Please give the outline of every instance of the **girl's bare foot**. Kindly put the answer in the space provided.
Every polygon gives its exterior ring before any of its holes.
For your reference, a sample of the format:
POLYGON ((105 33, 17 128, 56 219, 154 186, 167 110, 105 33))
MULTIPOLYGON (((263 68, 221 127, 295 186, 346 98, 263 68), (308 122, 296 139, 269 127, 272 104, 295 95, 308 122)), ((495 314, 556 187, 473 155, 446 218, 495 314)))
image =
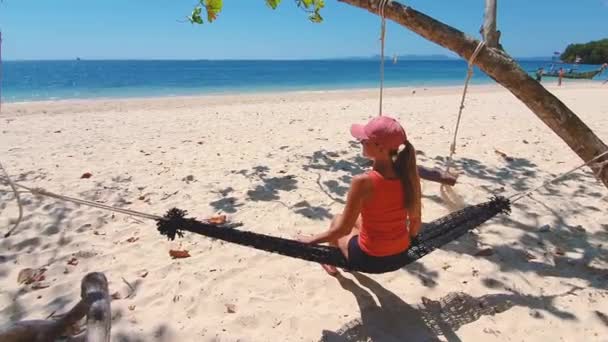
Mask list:
POLYGON ((339 272, 336 267, 330 265, 322 264, 321 265, 323 268, 329 275, 334 276, 338 275, 339 273, 339 272))

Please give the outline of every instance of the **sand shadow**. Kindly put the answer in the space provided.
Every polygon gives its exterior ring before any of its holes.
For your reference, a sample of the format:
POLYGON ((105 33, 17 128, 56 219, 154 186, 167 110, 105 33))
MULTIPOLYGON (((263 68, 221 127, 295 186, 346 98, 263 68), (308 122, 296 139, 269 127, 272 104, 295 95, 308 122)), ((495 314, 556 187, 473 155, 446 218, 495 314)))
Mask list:
POLYGON ((437 281, 439 277, 439 272, 427 269, 423 262, 415 261, 401 268, 405 271, 418 278, 421 285, 426 287, 433 288, 438 285, 437 281))
MULTIPOLYGON (((452 164, 455 170, 459 170, 468 177, 474 178, 492 183, 493 189, 487 189, 491 192, 495 192, 498 189, 506 187, 515 191, 525 191, 530 189, 535 184, 533 181, 538 175, 539 171, 537 165, 528 159, 522 158, 508 157, 508 160, 504 160, 502 166, 495 168, 486 166, 483 162, 470 158, 456 158, 452 164)), ((446 166, 447 159, 441 156, 434 157, 435 166, 442 168, 446 166)))
MULTIPOLYGON (((419 310, 408 304, 367 276, 357 273, 352 273, 361 286, 354 281, 341 275, 337 277, 341 286, 354 295, 360 309, 361 318, 349 322, 335 332, 324 330, 320 341, 324 342, 377 341, 439 341, 436 334, 432 331, 425 321, 423 315, 419 310), (375 301, 373 295, 377 296, 379 303, 375 301)), ((448 341, 461 341, 456 337, 448 341)))
MULTIPOLYGON (((592 172, 582 171, 568 176, 562 182, 570 181, 575 193, 566 196, 555 186, 548 186, 542 190, 542 195, 534 195, 511 205, 513 209, 524 213, 524 219, 519 220, 502 214, 493 219, 498 225, 522 230, 524 233, 518 240, 492 245, 493 255, 487 256, 486 260, 496 263, 503 272, 517 271, 560 278, 574 278, 586 281, 589 286, 600 288, 607 288, 608 270, 594 265, 593 261, 608 262, 608 252, 602 247, 608 239, 608 234, 601 232, 589 233, 582 227, 566 223, 567 218, 591 212, 599 212, 603 210, 592 205, 579 205, 576 199, 585 197, 602 198, 601 194, 591 188, 588 182, 596 182, 592 172), (557 210, 535 198, 556 197, 568 204, 568 211, 557 210), (535 206, 530 203, 535 202, 550 214, 538 214, 535 206), (551 228, 549 232, 543 232, 540 228, 548 223, 551 228), (558 248, 563 255, 555 255, 558 248), (524 223, 523 220, 535 223, 524 223)), ((495 168, 484 165, 481 161, 469 158, 460 158, 455 160, 456 167, 467 177, 483 180, 489 183, 478 187, 491 195, 499 195, 530 190, 556 174, 541 175, 536 164, 528 159, 509 157, 504 160, 502 165, 495 168)), ((442 247, 443 250, 474 256, 482 244, 478 234, 483 232, 483 225, 481 227, 442 247)), ((424 198, 433 200, 453 211, 467 205, 458 198, 457 185, 454 193, 448 193, 442 188, 440 201, 433 195, 424 194, 424 198)), ((445 163, 444 157, 436 157, 435 161, 440 165, 445 163)), ((500 231, 494 231, 490 234, 501 235, 500 231)))
POLYGON ((168 342, 175 341, 176 337, 173 332, 165 323, 156 327, 150 336, 139 333, 128 332, 120 331, 114 334, 112 341, 123 342, 145 342, 149 341, 162 342, 168 342))
POLYGON ((321 220, 330 219, 334 217, 327 208, 319 206, 312 206, 308 201, 302 201, 295 204, 291 207, 294 211, 294 212, 304 216, 310 219, 317 220, 321 220))
POLYGON ((316 173, 316 183, 320 191, 326 195, 331 200, 338 203, 345 204, 344 197, 348 191, 352 177, 364 173, 367 168, 372 165, 370 161, 358 155, 350 158, 344 157, 350 152, 343 150, 338 152, 323 150, 312 152, 312 155, 304 156, 306 162, 302 167, 304 171, 316 173), (346 173, 339 176, 330 175, 335 179, 325 180, 321 179, 328 173, 346 173))
MULTIPOLYGON (((249 170, 245 170, 235 171, 234 173, 240 174, 250 179, 259 183, 246 193, 246 200, 255 202, 262 201, 279 203, 298 214, 314 220, 324 220, 333 217, 328 208, 321 206, 315 206, 304 200, 291 205, 289 205, 281 201, 281 193, 295 191, 298 189, 298 181, 294 175, 290 175, 270 177, 269 174, 271 171, 267 166, 257 166, 249 170)), ((235 204, 236 200, 234 197, 227 197, 210 203, 215 209, 222 209, 227 212, 236 212, 236 207, 242 206, 242 204, 235 204)), ((232 192, 232 188, 227 188, 231 190, 223 191, 227 194, 232 192)))
MULTIPOLYGON (((476 321, 484 316, 493 316, 504 312, 516 306, 530 308, 533 319, 544 319, 544 312, 565 320, 577 320, 574 314, 558 309, 554 304, 556 297, 575 296, 580 287, 573 287, 569 290, 556 295, 542 296, 523 295, 512 290, 502 293, 474 297, 462 292, 452 292, 437 300, 422 297, 422 305, 415 307, 407 303, 372 279, 360 273, 351 273, 361 286, 354 281, 341 275, 337 277, 342 287, 355 295, 362 317, 349 322, 335 332, 324 330, 320 341, 439 341, 438 337, 442 336, 448 341, 461 341, 456 332, 459 328, 476 321), (372 294, 378 298, 377 304, 372 294)), ((498 288, 501 284, 496 281, 492 283, 498 288)))
POLYGON ((241 207, 245 204, 239 202, 238 198, 233 196, 227 196, 234 192, 234 190, 231 186, 216 192, 222 197, 220 199, 213 201, 209 203, 216 211, 220 211, 226 213, 232 214, 237 212, 239 207, 241 207))

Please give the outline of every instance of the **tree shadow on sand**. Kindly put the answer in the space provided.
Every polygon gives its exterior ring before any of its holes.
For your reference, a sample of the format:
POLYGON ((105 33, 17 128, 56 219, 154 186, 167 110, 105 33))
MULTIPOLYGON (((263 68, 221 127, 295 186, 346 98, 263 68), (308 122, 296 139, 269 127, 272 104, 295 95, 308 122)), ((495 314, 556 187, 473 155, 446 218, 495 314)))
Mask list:
MULTIPOLYGON (((295 191, 298 189, 298 181, 294 175, 275 176, 273 177, 269 176, 271 170, 265 166, 257 166, 249 170, 234 171, 233 173, 237 173, 259 183, 252 189, 247 192, 246 200, 256 202, 274 202, 279 203, 296 213, 314 220, 322 220, 329 219, 333 217, 327 207, 321 206, 315 206, 305 200, 296 203, 292 205, 287 204, 281 201, 281 193, 295 191)), ((236 212, 236 208, 243 205, 237 203, 236 197, 225 197, 234 190, 228 187, 222 193, 224 198, 210 203, 214 208, 223 210, 227 212, 236 212)))
MULTIPOLYGON (((562 182, 570 181, 575 190, 574 195, 561 193, 555 186, 548 186, 540 196, 532 195, 521 201, 512 204, 512 209, 523 213, 524 218, 528 223, 506 215, 500 215, 492 220, 500 226, 521 230, 525 233, 517 240, 492 245, 492 255, 484 257, 489 261, 496 263, 503 272, 516 271, 560 278, 571 278, 585 281, 588 286, 599 288, 608 288, 608 269, 597 266, 597 262, 608 263, 608 253, 602 245, 608 240, 608 234, 601 232, 590 233, 583 227, 566 223, 568 216, 584 215, 588 211, 596 212, 602 210, 594 206, 577 204, 576 197, 587 197, 600 198, 601 194, 588 185, 596 180, 591 172, 580 172, 567 176, 562 182), (556 197, 563 201, 566 210, 557 210, 536 199, 542 197, 556 197), (544 209, 545 213, 538 213, 538 206, 544 209), (568 252, 583 251, 577 256, 568 252), (540 229, 545 225, 549 226, 549 230, 540 229)), ((556 176, 552 174, 540 176, 535 164, 522 158, 511 158, 498 168, 491 168, 476 160, 464 158, 456 160, 456 165, 465 176, 490 181, 492 186, 480 186, 489 196, 502 194, 508 191, 512 192, 527 191, 542 183, 546 178, 556 176)), ((482 226, 441 248, 443 250, 474 256, 483 246, 478 234, 503 235, 500 229, 485 233, 482 226)), ((439 164, 445 161, 440 157, 436 157, 439 164)), ((443 192, 440 200, 447 202, 443 192)), ((458 192, 457 185, 454 191, 458 192)), ((455 210, 460 208, 449 208, 455 210)))
POLYGON ((220 199, 213 201, 209 203, 216 211, 220 211, 231 214, 236 213, 239 207, 241 207, 245 204, 239 202, 238 198, 234 196, 228 196, 235 192, 231 186, 216 192, 222 197, 220 199))
POLYGON ((462 292, 453 292, 437 300, 433 300, 423 297, 422 304, 417 307, 410 305, 372 279, 360 273, 351 273, 359 283, 340 275, 336 278, 342 287, 354 295, 360 308, 361 318, 347 323, 335 332, 324 330, 320 341, 326 342, 375 341, 439 341, 439 336, 443 336, 448 341, 462 341, 455 332, 461 327, 476 321, 483 316, 500 314, 516 306, 527 307, 535 313, 533 317, 537 319, 544 319, 542 311, 562 319, 573 320, 577 319, 575 315, 556 308, 553 303, 556 298, 575 294, 580 288, 574 287, 568 291, 557 295, 545 296, 522 295, 513 291, 503 293, 474 297, 462 292), (378 297, 378 304, 373 296, 378 297))
POLYGON ((348 190, 353 176, 361 174, 371 165, 370 161, 358 155, 348 158, 349 150, 334 151, 321 150, 311 153, 313 154, 302 157, 307 161, 302 167, 304 171, 316 173, 316 183, 320 190, 331 200, 345 205, 344 197, 348 190), (335 179, 326 180, 322 180, 326 174, 335 179), (342 174, 336 177, 336 173, 342 174))
POLYGON ((119 331, 113 335, 112 341, 121 342, 143 342, 150 341, 161 342, 165 342, 176 341, 175 336, 172 330, 165 324, 161 324, 152 332, 151 336, 145 334, 130 332, 123 331, 119 331))
MULTIPOLYGON (((70 245, 72 241, 68 234, 81 233, 93 233, 93 230, 103 228, 111 217, 111 213, 97 211, 94 219, 82 220, 86 210, 91 210, 90 208, 41 196, 35 196, 25 192, 20 194, 24 215, 19 226, 10 237, 0 239, 0 279, 5 279, 14 267, 45 268, 75 255, 79 258, 91 257, 96 252, 89 250, 74 250, 70 245), (21 264, 22 259, 28 260, 21 264)), ((34 295, 31 286, 21 285, 17 288, 5 291, 11 303, 0 309, 0 316, 5 317, 12 321, 20 320, 30 314, 30 309, 23 304, 23 297, 34 295)), ((77 197, 100 202, 109 199, 107 204, 114 206, 123 206, 127 203, 124 199, 128 193, 126 189, 119 190, 104 186, 102 182, 95 182, 93 190, 81 192, 77 197)), ((59 293, 61 286, 55 287, 55 279, 49 278, 42 282, 52 288, 45 291, 51 295, 38 298, 47 313, 65 311, 68 305, 73 304, 75 299, 63 293, 59 293)), ((14 195, 11 191, 1 191, 0 196, 0 215, 13 215, 17 213, 14 195)), ((12 177, 15 181, 30 185, 48 178, 44 172, 27 172, 12 177)))

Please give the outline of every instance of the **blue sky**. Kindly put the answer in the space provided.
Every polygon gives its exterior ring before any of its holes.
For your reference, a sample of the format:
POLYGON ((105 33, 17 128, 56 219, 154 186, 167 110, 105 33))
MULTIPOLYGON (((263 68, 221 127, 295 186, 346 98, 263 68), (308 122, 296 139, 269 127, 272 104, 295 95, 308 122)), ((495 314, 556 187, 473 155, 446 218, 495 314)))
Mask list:
MULTIPOLYGON (((90 59, 298 59, 378 55, 379 18, 367 12, 333 0, 326 0, 326 8, 322 11, 325 21, 321 24, 310 23, 303 12, 297 8, 292 0, 285 0, 275 12, 264 5, 264 0, 224 0, 224 10, 213 24, 195 26, 183 21, 195 2, 184 0, 3 0, 0 4, 0 28, 3 32, 3 57, 7 59, 71 59, 78 57, 90 59)), ((498 26, 502 33, 502 44, 511 55, 519 57, 548 56, 554 51, 561 51, 569 42, 584 42, 608 37, 608 0, 499 0, 498 26)), ((416 9, 472 35, 477 35, 482 19, 484 0, 402 0, 416 9)), ((387 54, 450 54, 450 52, 421 38, 396 24, 389 23, 387 35, 387 54)))

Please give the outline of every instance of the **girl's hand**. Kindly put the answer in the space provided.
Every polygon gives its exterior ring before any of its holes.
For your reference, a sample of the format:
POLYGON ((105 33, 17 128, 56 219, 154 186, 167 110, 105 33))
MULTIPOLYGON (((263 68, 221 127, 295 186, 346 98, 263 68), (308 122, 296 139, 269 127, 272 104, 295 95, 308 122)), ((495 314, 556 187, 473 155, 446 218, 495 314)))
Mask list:
POLYGON ((300 242, 304 244, 311 244, 315 243, 315 237, 313 236, 305 236, 301 235, 296 237, 296 241, 300 242))
POLYGON ((410 218, 410 223, 409 230, 410 228, 409 234, 410 232, 410 237, 413 238, 417 236, 422 225, 421 218, 411 217, 410 218))

